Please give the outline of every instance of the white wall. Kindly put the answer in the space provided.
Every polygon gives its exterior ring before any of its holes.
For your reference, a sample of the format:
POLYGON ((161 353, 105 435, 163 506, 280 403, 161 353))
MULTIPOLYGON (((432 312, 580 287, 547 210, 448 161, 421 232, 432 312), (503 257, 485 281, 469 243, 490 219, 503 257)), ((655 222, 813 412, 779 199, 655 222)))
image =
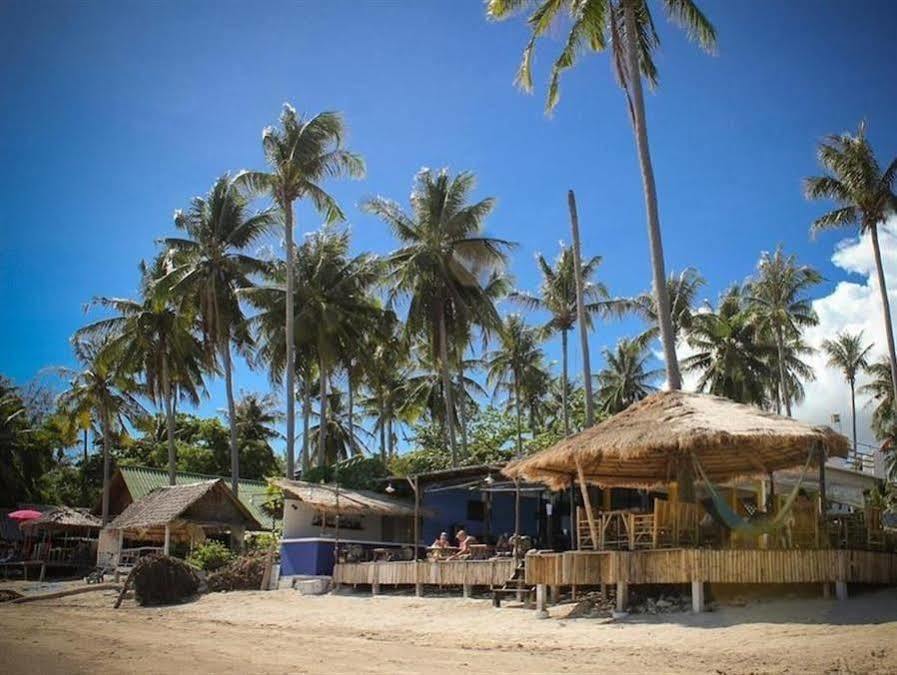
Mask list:
MULTIPOLYGON (((283 539, 315 537, 334 537, 334 528, 328 528, 322 532, 321 526, 312 524, 318 514, 315 510, 303 502, 287 498, 284 502, 283 539)), ((369 515, 367 516, 344 516, 356 520, 360 518, 362 529, 348 529, 341 527, 340 534, 340 539, 350 539, 374 541, 381 541, 382 535, 381 517, 377 515, 369 515)))

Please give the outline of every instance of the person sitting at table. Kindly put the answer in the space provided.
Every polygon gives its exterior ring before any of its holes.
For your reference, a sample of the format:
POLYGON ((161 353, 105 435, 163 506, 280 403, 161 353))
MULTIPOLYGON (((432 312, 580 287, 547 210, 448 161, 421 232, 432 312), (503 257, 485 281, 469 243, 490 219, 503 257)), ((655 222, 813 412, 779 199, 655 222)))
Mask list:
POLYGON ((450 543, 449 538, 447 532, 442 532, 434 541, 430 548, 446 549, 450 547, 450 543))
POLYGON ((467 558, 470 554, 470 545, 475 544, 476 542, 475 538, 467 534, 465 530, 462 529, 457 532, 456 536, 458 543, 458 552, 449 558, 450 560, 455 559, 467 558))

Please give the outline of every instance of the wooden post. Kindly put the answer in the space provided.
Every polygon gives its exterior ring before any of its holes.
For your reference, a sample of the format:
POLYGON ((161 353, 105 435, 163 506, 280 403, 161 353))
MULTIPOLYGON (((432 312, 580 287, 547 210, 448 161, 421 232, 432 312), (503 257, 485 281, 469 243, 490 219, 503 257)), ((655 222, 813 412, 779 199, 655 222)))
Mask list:
POLYGON ((586 511, 592 545, 593 550, 597 550, 598 540, 598 532, 596 527, 587 486, 580 460, 577 455, 575 459, 580 488, 583 497, 584 507, 586 511))
POLYGON ((848 594, 847 583, 844 581, 835 581, 835 590, 836 598, 840 601, 844 601, 848 599, 848 594))
POLYGON ((617 581, 616 586, 616 610, 619 612, 625 612, 628 605, 628 582, 617 581))
POLYGON ((371 590, 372 596, 376 596, 380 593, 379 572, 379 563, 373 563, 372 567, 373 577, 372 576, 371 590))
POLYGON ((536 612, 538 618, 548 618, 548 613, 546 607, 546 584, 536 584, 536 612))
POLYGON ((470 599, 472 596, 472 586, 469 584, 463 584, 462 589, 462 594, 465 599, 470 599))
POLYGON ((420 538, 420 509, 421 501, 419 487, 419 477, 415 476, 412 485, 415 499, 414 516, 414 522, 413 559, 415 567, 415 593, 417 597, 422 596, 422 585, 420 582, 420 566, 418 561, 420 538))
POLYGON ((704 612, 704 583, 701 581, 693 580, 691 583, 692 611, 696 613, 704 612))
POLYGON ((169 555, 170 549, 170 524, 166 524, 165 527, 163 552, 166 556, 169 555))

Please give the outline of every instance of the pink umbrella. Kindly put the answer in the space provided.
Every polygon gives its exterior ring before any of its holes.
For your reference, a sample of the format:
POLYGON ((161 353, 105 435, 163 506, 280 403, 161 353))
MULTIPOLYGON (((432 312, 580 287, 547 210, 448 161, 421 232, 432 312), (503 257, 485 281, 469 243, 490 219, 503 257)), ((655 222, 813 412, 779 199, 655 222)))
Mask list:
POLYGON ((8 514, 9 518, 16 521, 23 522, 36 519, 42 517, 42 512, 30 509, 23 509, 21 510, 14 511, 8 514))

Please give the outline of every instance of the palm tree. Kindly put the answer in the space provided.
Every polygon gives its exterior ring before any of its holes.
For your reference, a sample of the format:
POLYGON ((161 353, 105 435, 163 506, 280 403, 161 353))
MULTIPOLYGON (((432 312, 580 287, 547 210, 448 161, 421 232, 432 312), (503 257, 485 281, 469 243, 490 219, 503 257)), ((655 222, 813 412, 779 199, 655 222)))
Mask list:
POLYGON ((369 433, 362 425, 349 422, 346 412, 344 392, 334 389, 327 392, 328 401, 326 406, 322 406, 322 410, 330 410, 322 422, 321 416, 317 415, 317 423, 311 426, 311 450, 319 459, 319 466, 331 465, 354 456, 363 456, 366 451, 366 446, 363 440, 369 433), (327 426, 326 432, 321 431, 322 424, 327 426))
MULTIPOLYGON (((641 77, 645 77, 651 87, 657 86, 658 76, 653 54, 660 44, 647 0, 540 0, 527 21, 532 33, 524 52, 515 82, 525 91, 532 91, 532 61, 536 40, 549 32, 556 19, 566 10, 571 21, 565 45, 552 68, 546 107, 549 112, 558 104, 560 73, 574 65, 578 57, 586 51, 602 52, 610 45, 613 52, 615 73, 626 95, 642 173, 653 274, 653 287, 659 314, 660 335, 665 357, 668 383, 671 389, 681 389, 681 378, 676 354, 669 300, 666 292, 664 262, 655 180, 648 141, 646 117, 641 77)), ((668 15, 707 51, 715 50, 716 37, 714 28, 692 0, 663 0, 662 4, 668 15)), ((487 0, 487 13, 490 18, 502 19, 533 3, 528 0, 487 0)))
POLYGON ((897 199, 894 194, 895 179, 897 175, 897 158, 893 159, 883 172, 865 135, 865 124, 861 123, 855 136, 848 133, 830 136, 819 146, 818 157, 826 175, 806 178, 805 191, 808 199, 827 199, 836 203, 838 207, 815 220, 811 226, 812 232, 845 227, 857 227, 860 234, 869 234, 872 244, 882 305, 890 367, 892 388, 897 389, 897 358, 890 309, 877 229, 897 207, 897 199))
POLYGON ((621 339, 613 351, 604 349, 605 366, 597 375, 599 410, 604 413, 610 415, 618 413, 654 392, 656 388, 653 384, 661 371, 646 369, 646 362, 649 356, 646 341, 642 336, 634 339, 621 339))
MULTIPOLYGON (((547 311, 552 315, 544 327, 548 333, 560 332, 561 336, 562 356, 562 407, 564 436, 570 435, 569 411, 566 399, 568 376, 568 335, 577 322, 576 279, 573 249, 562 244, 560 253, 553 266, 539 253, 536 258, 542 277, 539 294, 535 295, 524 292, 511 293, 511 299, 529 309, 547 311)), ((583 292, 586 321, 590 324, 591 316, 608 308, 608 292, 603 283, 590 281, 602 261, 601 256, 594 256, 582 264, 583 292)))
POLYGON ((775 346, 767 340, 747 309, 743 292, 739 286, 732 286, 721 299, 717 309, 695 314, 687 340, 696 353, 683 361, 683 370, 698 372, 697 391, 705 391, 743 403, 764 406, 768 401, 767 384, 770 379, 770 360, 775 353, 775 346))
MULTIPOLYGON (((297 328, 293 348, 300 347, 305 355, 316 358, 319 383, 320 418, 326 422, 317 426, 321 437, 316 447, 326 448, 325 438, 328 428, 326 423, 327 389, 332 369, 343 361, 351 346, 361 342, 380 311, 376 301, 368 292, 379 277, 380 264, 369 253, 349 258, 349 234, 325 228, 308 237, 295 253, 292 268, 297 283, 293 297, 297 328)), ((275 265, 270 282, 244 291, 243 295, 261 311, 251 320, 261 341, 261 356, 279 373, 286 367, 287 350, 277 325, 288 296, 283 282, 287 275, 285 264, 275 265)), ((319 463, 324 461, 324 455, 318 455, 319 463)))
POLYGON ((64 409, 81 411, 90 409, 102 433, 103 459, 102 521, 105 525, 109 520, 109 490, 111 459, 111 443, 114 425, 124 429, 125 420, 138 421, 147 414, 137 398, 143 389, 130 374, 118 368, 117 359, 113 359, 108 348, 108 339, 100 337, 84 339, 74 338, 72 343, 75 356, 81 366, 81 370, 59 369, 62 375, 71 378, 68 387, 59 397, 59 403, 64 409))
POLYGON ((856 375, 860 371, 869 367, 868 355, 873 345, 863 345, 863 335, 861 331, 855 335, 845 331, 838 333, 834 340, 826 339, 822 342, 822 349, 829 357, 827 365, 830 367, 840 369, 850 385, 853 443, 854 451, 857 452, 857 438, 855 392, 856 375))
MULTIPOLYGON (((269 194, 282 213, 284 222, 285 261, 294 260, 293 230, 294 226, 294 202, 307 198, 328 225, 344 220, 344 215, 335 199, 320 186, 324 179, 345 176, 360 178, 365 174, 364 163, 360 156, 341 147, 345 130, 341 115, 334 112, 324 112, 307 118, 297 113, 291 105, 285 103, 280 118, 280 129, 269 127, 264 130, 262 142, 270 173, 248 172, 241 175, 241 182, 256 192, 269 194)), ((286 450, 288 461, 294 457, 295 429, 295 350, 294 339, 295 323, 294 282, 292 265, 285 266, 285 336, 286 410, 286 450)))
MULTIPOLYGON (((667 295, 670 300, 672 332, 676 341, 680 340, 690 329, 698 294, 706 281, 696 269, 688 267, 678 274, 674 272, 666 279, 667 295)), ((655 339, 659 334, 658 312, 653 291, 647 291, 633 298, 615 298, 608 305, 611 312, 618 315, 632 313, 644 320, 650 326, 640 338, 655 339)))
POLYGON ((485 356, 485 362, 487 370, 487 383, 493 387, 496 394, 501 391, 507 392, 514 402, 516 417, 517 457, 523 456, 522 427, 522 403, 524 396, 522 389, 524 381, 532 369, 540 368, 544 355, 540 346, 542 335, 540 330, 527 326, 520 314, 511 314, 505 318, 502 329, 499 333, 500 346, 485 356))
POLYGON ((811 267, 797 264, 795 255, 785 255, 780 247, 773 253, 763 252, 757 267, 757 277, 746 288, 749 303, 761 330, 768 330, 773 338, 777 349, 776 361, 779 377, 778 387, 787 416, 791 416, 791 397, 785 372, 786 365, 785 350, 786 340, 800 335, 803 328, 815 325, 819 322, 810 300, 804 294, 808 289, 822 281, 821 275, 811 267))
POLYGON ((860 393, 870 395, 872 400, 876 404, 873 412, 872 423, 872 428, 877 439, 883 440, 893 435, 897 426, 897 418, 894 411, 895 402, 894 391, 890 375, 890 361, 885 357, 868 365, 865 370, 872 380, 859 388, 860 393))
POLYGON ((122 369, 128 369, 141 375, 145 384, 144 391, 155 404, 164 407, 167 427, 169 485, 176 483, 175 400, 182 397, 194 404, 199 403, 199 393, 203 386, 202 372, 208 365, 201 342, 194 334, 194 316, 191 306, 174 306, 163 293, 158 292, 157 281, 167 273, 164 256, 159 256, 151 267, 141 263, 142 281, 142 298, 138 300, 103 297, 96 298, 93 303, 119 313, 115 316, 99 320, 77 331, 75 337, 79 339, 100 334, 110 336, 106 347, 111 357, 118 360, 122 369))
MULTIPOLYGON (((160 281, 160 286, 174 295, 182 306, 197 308, 204 346, 209 358, 215 361, 220 360, 224 370, 228 420, 236 419, 232 372, 231 346, 245 353, 252 343, 240 302, 239 291, 253 286, 252 278, 265 272, 268 264, 242 252, 256 242, 275 224, 275 214, 270 208, 250 215, 247 198, 240 190, 239 178, 225 174, 218 179, 206 197, 194 197, 187 212, 177 211, 174 225, 185 233, 185 238, 170 237, 163 240, 170 250, 171 272, 160 281)), ((237 495, 239 480, 239 455, 236 429, 230 424, 231 482, 232 491, 237 495)), ((292 466, 292 458, 287 456, 288 471, 292 466)))
POLYGON ((403 296, 411 297, 405 327, 409 335, 427 336, 433 352, 433 361, 439 364, 443 385, 447 441, 450 447, 453 465, 457 466, 458 458, 455 438, 449 351, 449 327, 455 317, 474 316, 479 325, 495 328, 500 322, 492 301, 481 280, 481 276, 503 268, 506 262, 505 251, 511 247, 510 242, 482 235, 484 221, 493 208, 494 199, 487 198, 473 204, 466 203, 475 185, 474 174, 463 171, 452 178, 446 169, 436 172, 423 168, 416 176, 411 198, 411 212, 407 213, 394 201, 378 197, 364 203, 363 208, 386 222, 400 241, 402 246, 389 257, 389 280, 391 301, 403 296))

